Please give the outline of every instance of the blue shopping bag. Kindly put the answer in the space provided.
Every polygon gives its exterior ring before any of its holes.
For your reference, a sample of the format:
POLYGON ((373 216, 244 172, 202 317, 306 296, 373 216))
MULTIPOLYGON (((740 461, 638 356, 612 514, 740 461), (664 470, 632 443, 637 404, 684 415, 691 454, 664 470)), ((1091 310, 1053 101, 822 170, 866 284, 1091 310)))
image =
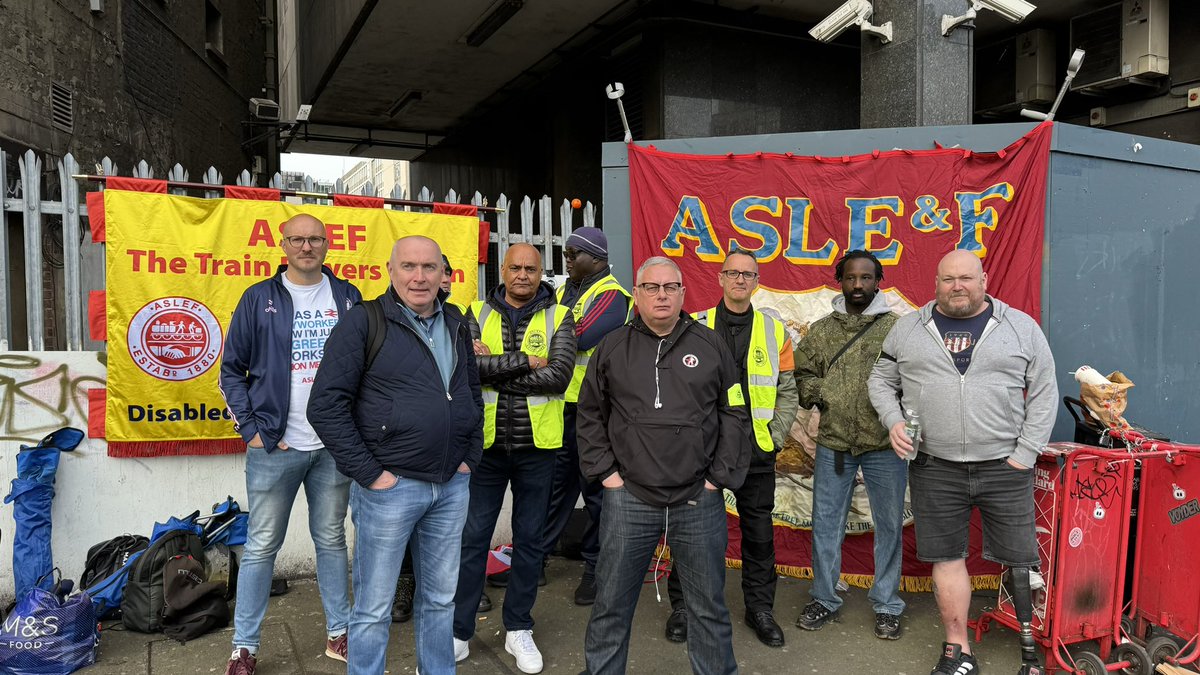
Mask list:
POLYGON ((56 583, 53 590, 46 590, 37 585, 32 586, 18 600, 13 610, 0 624, 0 673, 7 675, 67 675, 95 663, 99 636, 92 600, 85 591, 61 597, 56 583))

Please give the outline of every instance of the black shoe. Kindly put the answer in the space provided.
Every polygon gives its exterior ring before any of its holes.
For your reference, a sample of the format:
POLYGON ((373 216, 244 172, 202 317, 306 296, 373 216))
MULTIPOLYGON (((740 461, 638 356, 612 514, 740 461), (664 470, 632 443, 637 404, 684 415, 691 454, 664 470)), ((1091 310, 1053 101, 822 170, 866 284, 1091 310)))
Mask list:
POLYGON ((574 593, 574 604, 581 606, 588 606, 594 604, 596 597, 595 579, 593 571, 585 569, 581 580, 574 593))
POLYGON ((665 636, 668 640, 679 643, 686 642, 687 638, 688 618, 686 609, 674 609, 666 622, 665 636))
POLYGON ((980 671, 977 661, 972 655, 963 653, 959 644, 943 643, 943 654, 931 675, 979 675, 980 671))
POLYGON ((493 605, 489 596, 485 593, 481 593, 480 600, 477 609, 477 613, 485 613, 493 609, 493 605))
POLYGON ((796 625, 801 628, 806 630, 813 631, 820 630, 826 623, 838 620, 839 613, 835 610, 830 610, 818 601, 814 600, 807 605, 800 617, 796 620, 796 625))
POLYGON ((509 574, 509 570, 505 570, 501 572, 487 576, 487 584, 494 587, 501 588, 506 588, 508 584, 509 574))
POLYGON ((901 617, 898 615, 877 612, 875 615, 875 636, 880 639, 895 640, 899 639, 901 630, 901 617))
POLYGON ((287 594, 289 590, 288 580, 284 578, 279 578, 277 579, 273 579, 270 588, 270 598, 287 594))
POLYGON ((747 611, 744 622, 754 630, 759 641, 770 647, 782 647, 785 641, 782 629, 773 618, 772 612, 766 611, 751 612, 747 611))
POLYGON ((415 583, 413 575, 407 574, 401 574, 398 579, 391 615, 392 622, 403 623, 411 619, 413 612, 413 598, 415 583))

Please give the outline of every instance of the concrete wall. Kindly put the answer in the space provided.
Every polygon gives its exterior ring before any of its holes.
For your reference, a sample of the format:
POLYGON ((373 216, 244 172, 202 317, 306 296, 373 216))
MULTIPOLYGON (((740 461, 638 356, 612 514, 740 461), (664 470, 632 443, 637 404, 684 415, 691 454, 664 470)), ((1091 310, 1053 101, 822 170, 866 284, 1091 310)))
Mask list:
MULTIPOLYGON (((83 570, 87 551, 93 544, 124 533, 149 535, 155 521, 165 521, 168 516, 184 516, 198 509, 205 513, 229 494, 247 509, 243 454, 232 455, 135 459, 108 457, 104 440, 85 439, 74 453, 64 453, 58 470, 52 512, 54 561, 65 577, 78 579, 83 570)), ((105 386, 104 352, 0 352, 0 490, 7 496, 21 444, 34 445, 48 433, 67 425, 86 430, 87 389, 105 386)), ((308 534, 306 501, 301 493, 295 502, 285 542, 276 562, 276 576, 302 576, 315 574, 315 552, 308 534)), ((14 591, 12 567, 14 523, 11 504, 0 506, 0 605, 12 599, 14 591)), ((511 495, 507 495, 494 538, 497 544, 511 541, 510 509, 511 495)), ((353 526, 347 518, 347 538, 353 548, 353 526)))
MULTIPOLYGON (((1048 187, 1042 286, 1043 327, 1056 358, 1059 389, 1063 395, 1078 396, 1079 388, 1068 372, 1086 363, 1103 372, 1121 370, 1137 384, 1130 392, 1127 419, 1183 442, 1200 443, 1200 398, 1194 394, 1200 370, 1194 342, 1200 326, 1192 283, 1195 252, 1200 249, 1200 146, 1058 123, 1052 140, 1048 187)), ((1033 123, 885 129, 652 141, 662 151, 702 154, 803 151, 812 155, 839 156, 894 148, 929 149, 934 142, 981 151, 999 150, 1034 127, 1033 123)), ((626 285, 632 280, 632 255, 629 228, 611 225, 629 222, 629 177, 624 143, 606 143, 603 147, 604 212, 615 274, 626 285)), ((1053 439, 1072 440, 1073 421, 1061 408, 1053 439)))

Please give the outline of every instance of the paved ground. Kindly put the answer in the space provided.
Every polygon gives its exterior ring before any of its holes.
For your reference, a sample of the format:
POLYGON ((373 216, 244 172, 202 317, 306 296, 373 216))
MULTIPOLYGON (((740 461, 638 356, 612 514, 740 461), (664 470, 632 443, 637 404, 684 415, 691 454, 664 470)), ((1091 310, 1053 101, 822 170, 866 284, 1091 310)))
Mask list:
MULTIPOLYGON (((931 594, 908 594, 903 637, 897 641, 881 641, 872 636, 873 616, 864 590, 850 589, 841 621, 812 634, 795 627, 794 621, 808 598, 809 581, 780 579, 775 614, 786 632, 787 646, 774 649, 761 645, 742 621, 739 570, 728 570, 727 601, 733 610, 735 651, 742 674, 792 673, 842 675, 923 675, 930 671, 939 654, 942 636, 931 594)), ((292 581, 290 593, 272 600, 264 628, 259 675, 344 674, 346 666, 323 656, 323 616, 314 580, 292 581)), ((90 675, 174 675, 222 673, 230 651, 231 628, 182 645, 168 639, 117 630, 104 632, 98 665, 86 671, 90 675)), ((583 669, 583 635, 590 609, 573 605, 571 598, 583 564, 556 558, 548 570, 548 585, 543 588, 533 614, 538 624, 533 634, 545 658, 545 673, 574 675, 583 669)), ((629 668, 630 673, 689 673, 686 646, 666 641, 662 628, 669 612, 665 584, 660 583, 664 603, 656 604, 654 584, 645 586, 634 622, 629 668)), ((500 622, 502 589, 487 589, 497 607, 479 620, 477 637, 471 643, 471 657, 460 665, 459 672, 470 674, 518 673, 512 658, 504 650, 504 633, 500 622)), ((1016 674, 1019 661, 1014 634, 995 627, 976 648, 983 674, 1016 674)), ((390 674, 413 673, 415 664, 412 622, 393 625, 388 664, 390 674)), ((972 613, 993 602, 996 593, 989 591, 976 594, 972 613)))

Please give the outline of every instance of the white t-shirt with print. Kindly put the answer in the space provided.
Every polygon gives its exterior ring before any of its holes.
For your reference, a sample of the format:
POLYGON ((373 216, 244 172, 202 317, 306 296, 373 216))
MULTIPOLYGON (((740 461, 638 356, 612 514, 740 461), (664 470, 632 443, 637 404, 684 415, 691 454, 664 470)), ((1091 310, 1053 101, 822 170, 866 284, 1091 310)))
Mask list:
POLYGON ((313 382, 323 356, 325 343, 338 320, 338 311, 329 279, 323 275, 319 283, 309 286, 298 285, 292 282, 283 274, 280 279, 292 297, 293 311, 291 350, 290 397, 287 422, 282 441, 294 450, 309 451, 321 449, 324 445, 308 421, 306 412, 313 382))

